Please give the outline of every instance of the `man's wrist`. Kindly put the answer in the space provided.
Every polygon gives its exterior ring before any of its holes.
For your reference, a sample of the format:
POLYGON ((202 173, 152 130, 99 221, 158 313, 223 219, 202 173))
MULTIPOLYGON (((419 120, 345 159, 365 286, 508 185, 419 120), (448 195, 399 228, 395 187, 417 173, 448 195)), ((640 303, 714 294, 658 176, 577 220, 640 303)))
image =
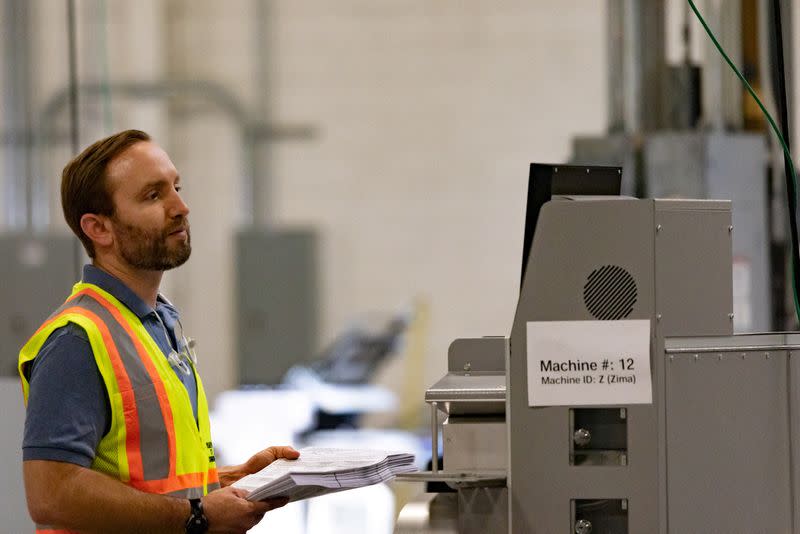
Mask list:
POLYGON ((190 507, 190 511, 185 524, 185 530, 186 534, 205 534, 208 530, 208 520, 205 515, 201 498, 188 499, 190 507))

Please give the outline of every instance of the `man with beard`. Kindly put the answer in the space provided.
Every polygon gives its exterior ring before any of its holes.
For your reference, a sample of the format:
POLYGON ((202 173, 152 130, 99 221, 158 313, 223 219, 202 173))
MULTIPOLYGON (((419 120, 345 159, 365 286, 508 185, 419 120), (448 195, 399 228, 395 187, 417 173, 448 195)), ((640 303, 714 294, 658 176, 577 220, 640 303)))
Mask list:
POLYGON ((206 396, 196 370, 192 343, 184 337, 177 310, 158 292, 163 272, 186 263, 191 251, 189 209, 180 196, 180 176, 166 153, 143 132, 129 129, 92 144, 65 167, 62 178, 62 204, 66 221, 83 244, 92 261, 66 302, 52 314, 20 351, 19 368, 27 409, 23 448, 23 471, 29 511, 39 532, 190 533, 244 533, 270 509, 285 504, 285 500, 252 503, 246 500, 243 492, 229 485, 279 458, 296 459, 300 454, 289 447, 269 447, 238 466, 217 468, 210 434, 206 396))

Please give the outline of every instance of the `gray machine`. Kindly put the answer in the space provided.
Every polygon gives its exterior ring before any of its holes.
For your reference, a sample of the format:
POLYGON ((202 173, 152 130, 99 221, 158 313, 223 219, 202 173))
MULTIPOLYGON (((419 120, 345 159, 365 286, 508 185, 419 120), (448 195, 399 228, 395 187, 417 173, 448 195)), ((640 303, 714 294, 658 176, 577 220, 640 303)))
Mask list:
POLYGON ((457 492, 424 494, 400 511, 396 533, 424 532, 603 533, 711 533, 798 532, 795 450, 800 442, 796 406, 798 367, 791 354, 800 348, 800 334, 733 335, 732 260, 732 218, 730 201, 688 200, 648 200, 608 196, 555 196, 539 211, 510 338, 459 339, 451 345, 446 376, 425 393, 434 413, 443 412, 443 469, 402 477, 406 480, 444 481, 457 492), (527 323, 534 321, 584 321, 602 319, 640 319, 650 321, 651 404, 530 407, 528 398, 527 323), (596 272, 615 273, 598 279, 596 272))

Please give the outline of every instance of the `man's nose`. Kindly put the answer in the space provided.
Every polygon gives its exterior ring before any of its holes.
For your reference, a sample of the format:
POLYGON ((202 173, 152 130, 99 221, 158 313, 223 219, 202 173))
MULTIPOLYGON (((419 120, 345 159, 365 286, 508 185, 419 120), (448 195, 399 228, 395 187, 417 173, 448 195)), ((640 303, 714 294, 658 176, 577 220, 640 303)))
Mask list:
POLYGON ((186 216, 189 214, 190 210, 188 206, 176 190, 173 195, 174 196, 173 200, 171 204, 171 211, 170 215, 174 217, 182 216, 186 216))

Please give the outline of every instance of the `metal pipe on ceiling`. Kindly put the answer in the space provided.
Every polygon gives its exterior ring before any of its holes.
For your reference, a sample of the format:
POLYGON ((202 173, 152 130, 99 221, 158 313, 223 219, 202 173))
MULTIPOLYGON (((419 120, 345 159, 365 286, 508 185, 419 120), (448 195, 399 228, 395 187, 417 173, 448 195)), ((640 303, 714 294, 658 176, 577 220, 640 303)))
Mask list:
MULTIPOLYGON (((263 178, 262 165, 256 149, 265 140, 283 139, 302 140, 312 139, 316 134, 315 127, 306 124, 274 125, 251 121, 249 110, 224 86, 215 82, 200 80, 176 80, 172 81, 141 82, 79 83, 74 90, 84 98, 110 94, 117 97, 137 99, 159 99, 190 96, 198 96, 213 104, 233 120, 240 130, 242 145, 242 159, 245 164, 242 179, 244 222, 251 225, 265 225, 265 215, 260 196, 262 190, 255 184, 263 178)), ((57 123, 56 118, 70 102, 72 87, 65 87, 55 93, 46 103, 38 121, 39 128, 36 132, 35 140, 59 139, 61 135, 53 125, 57 123)))

